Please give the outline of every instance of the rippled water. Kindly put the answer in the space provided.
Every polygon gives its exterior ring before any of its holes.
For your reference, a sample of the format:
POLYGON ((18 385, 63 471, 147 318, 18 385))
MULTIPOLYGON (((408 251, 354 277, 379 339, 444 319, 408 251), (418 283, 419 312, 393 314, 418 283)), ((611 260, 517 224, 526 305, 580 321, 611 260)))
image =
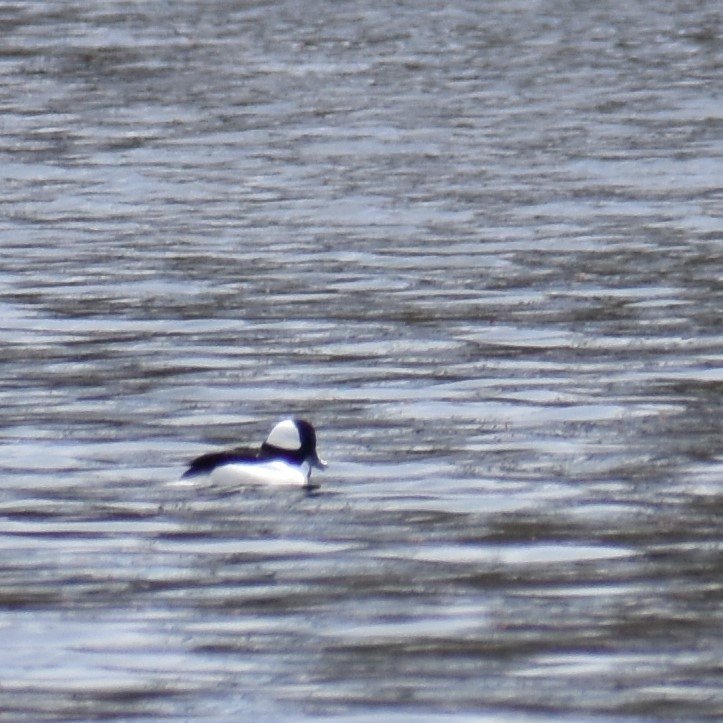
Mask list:
POLYGON ((3 486, 0 495, 0 718, 11 720, 345 719, 366 720, 711 719, 722 715, 721 400, 723 389, 721 10, 718 3, 532 3, 218 2, 20 2, 1 5, 0 395, 3 486), (291 412, 314 420, 329 467, 318 493, 173 487, 190 456, 225 445, 261 441, 276 420, 291 412))

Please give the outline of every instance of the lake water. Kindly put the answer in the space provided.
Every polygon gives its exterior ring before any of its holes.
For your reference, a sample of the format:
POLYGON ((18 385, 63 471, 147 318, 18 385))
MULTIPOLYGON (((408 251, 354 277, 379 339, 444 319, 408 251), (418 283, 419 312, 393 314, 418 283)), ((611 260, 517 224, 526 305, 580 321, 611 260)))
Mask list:
POLYGON ((337 720, 374 721, 703 720, 723 716, 722 398, 723 394, 723 14, 719 2, 398 2, 71 2, 33 0, 0 5, 0 247, 0 469, 0 717, 4 720, 337 720), (318 492, 173 486, 188 460, 203 451, 262 440, 276 421, 293 412, 314 421, 328 466, 318 492))

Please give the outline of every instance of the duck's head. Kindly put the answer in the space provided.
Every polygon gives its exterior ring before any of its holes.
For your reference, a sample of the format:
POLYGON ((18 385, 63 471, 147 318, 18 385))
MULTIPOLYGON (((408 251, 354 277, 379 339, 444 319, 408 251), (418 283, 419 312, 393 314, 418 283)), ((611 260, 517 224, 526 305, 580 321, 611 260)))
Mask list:
POLYGON ((327 463, 319 457, 316 447, 317 442, 315 429, 312 424, 304 420, 296 418, 290 418, 277 423, 271 431, 261 448, 260 457, 272 457, 276 456, 298 464, 308 463, 312 467, 322 470, 327 467, 327 463))

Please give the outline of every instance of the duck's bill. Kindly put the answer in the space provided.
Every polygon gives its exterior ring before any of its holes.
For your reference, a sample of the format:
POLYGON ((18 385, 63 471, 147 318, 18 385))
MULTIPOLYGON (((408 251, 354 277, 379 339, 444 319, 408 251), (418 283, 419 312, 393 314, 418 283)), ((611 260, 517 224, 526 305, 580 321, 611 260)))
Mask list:
POLYGON ((323 470, 327 468, 328 464, 327 462, 318 456, 318 454, 314 454, 313 456, 309 458, 309 461, 312 466, 318 469, 323 470))

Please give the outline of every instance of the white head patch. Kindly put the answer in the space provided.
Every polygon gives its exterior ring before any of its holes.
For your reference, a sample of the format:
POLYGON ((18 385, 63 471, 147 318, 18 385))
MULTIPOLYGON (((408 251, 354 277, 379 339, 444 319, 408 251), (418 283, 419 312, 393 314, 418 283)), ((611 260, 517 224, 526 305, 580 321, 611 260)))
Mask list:
POLYGON ((301 441, 299 432, 293 420, 287 419, 277 424, 272 430, 266 440, 266 444, 270 445, 277 448, 290 451, 298 451, 301 447, 301 441))

